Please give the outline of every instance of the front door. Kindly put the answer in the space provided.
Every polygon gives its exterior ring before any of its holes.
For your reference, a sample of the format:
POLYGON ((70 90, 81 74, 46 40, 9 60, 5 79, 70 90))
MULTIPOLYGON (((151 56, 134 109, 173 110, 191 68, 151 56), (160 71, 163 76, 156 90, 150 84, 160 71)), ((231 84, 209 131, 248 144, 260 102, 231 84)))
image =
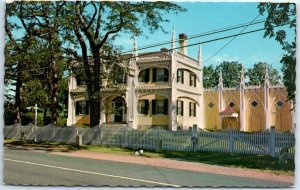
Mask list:
POLYGON ((123 114, 124 106, 123 101, 119 101, 121 100, 115 102, 115 104, 114 109, 115 107, 114 114, 114 122, 123 122, 123 114))

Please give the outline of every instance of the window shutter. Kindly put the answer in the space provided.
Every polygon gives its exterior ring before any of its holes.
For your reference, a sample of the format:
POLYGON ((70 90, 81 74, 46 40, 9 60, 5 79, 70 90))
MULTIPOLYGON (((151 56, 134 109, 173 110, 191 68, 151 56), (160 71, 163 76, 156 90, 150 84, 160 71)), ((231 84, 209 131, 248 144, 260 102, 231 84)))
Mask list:
POLYGON ((169 73, 168 69, 164 68, 164 81, 166 81, 167 83, 168 79, 169 73))
POLYGON ((153 82, 156 82, 156 68, 153 68, 153 72, 152 79, 153 82))
POLYGON ((192 86, 192 77, 193 77, 191 73, 190 74, 190 86, 192 86))
POLYGON ((79 115, 79 110, 80 108, 79 103, 80 102, 76 101, 76 115, 79 115))
POLYGON ((192 105, 191 104, 193 103, 189 102, 189 116, 191 116, 191 107, 192 105))
POLYGON ((168 99, 164 99, 164 114, 168 114, 168 99))
POLYGON ((86 111, 85 113, 88 115, 89 115, 89 101, 86 101, 86 109, 85 107, 86 111))
POLYGON ((177 82, 179 82, 179 76, 180 70, 178 68, 177 73, 177 82))
POLYGON ((145 82, 149 82, 149 68, 145 70, 145 82))
POLYGON ((194 75, 194 80, 195 78, 194 83, 194 87, 196 87, 196 82, 197 84, 196 80, 197 81, 196 79, 196 75, 194 75))
POLYGON ((182 74, 181 83, 184 84, 184 70, 181 70, 182 74))
POLYGON ((156 101, 154 100, 152 100, 152 114, 155 115, 156 113, 156 101))
POLYGON ((181 101, 181 114, 183 117, 184 111, 183 113, 184 109, 184 103, 185 102, 181 101))
POLYGON ((179 103, 180 103, 177 99, 177 116, 179 112, 178 109, 179 111, 179 103))
POLYGON ((144 100, 145 102, 145 113, 144 114, 148 115, 149 107, 149 100, 144 100))
POLYGON ((194 103, 194 117, 196 117, 196 103, 194 103))

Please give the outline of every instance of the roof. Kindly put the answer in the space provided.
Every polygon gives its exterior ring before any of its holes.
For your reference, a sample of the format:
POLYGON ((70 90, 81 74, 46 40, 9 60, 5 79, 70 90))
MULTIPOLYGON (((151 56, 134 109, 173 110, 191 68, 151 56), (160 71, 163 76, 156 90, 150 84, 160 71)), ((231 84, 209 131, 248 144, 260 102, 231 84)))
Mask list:
POLYGON ((229 105, 226 109, 219 113, 220 116, 223 117, 238 117, 238 113, 234 111, 235 110, 231 107, 229 105))

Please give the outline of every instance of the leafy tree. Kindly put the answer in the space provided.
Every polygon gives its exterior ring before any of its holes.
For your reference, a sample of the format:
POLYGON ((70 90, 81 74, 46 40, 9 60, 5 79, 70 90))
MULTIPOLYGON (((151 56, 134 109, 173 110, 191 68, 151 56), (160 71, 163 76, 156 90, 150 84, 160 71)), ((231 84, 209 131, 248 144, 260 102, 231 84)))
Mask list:
POLYGON ((264 84, 265 79, 266 67, 268 68, 269 81, 271 85, 275 85, 280 84, 281 77, 280 76, 277 70, 275 69, 270 65, 266 63, 260 62, 255 64, 254 63, 253 67, 248 69, 245 74, 248 78, 249 82, 248 80, 247 85, 260 85, 264 84))
MULTIPOLYGON (((27 67, 28 71, 31 66, 35 72, 28 72, 28 75, 32 75, 36 78, 40 78, 43 82, 42 89, 50 91, 49 97, 50 101, 51 119, 52 123, 56 124, 57 118, 57 105, 58 83, 59 79, 62 75, 60 70, 64 62, 61 57, 61 40, 58 35, 59 31, 59 21, 57 18, 61 10, 63 3, 59 2, 50 3, 50 2, 43 3, 29 2, 14 2, 16 3, 7 4, 7 12, 6 16, 7 20, 6 24, 7 34, 11 40, 14 38, 10 29, 17 29, 13 32, 18 32, 21 27, 26 32, 23 32, 28 39, 31 39, 30 43, 31 43, 33 49, 24 48, 20 48, 23 52, 22 57, 17 58, 20 63, 20 67, 24 61, 28 61, 27 67), (43 70, 39 70, 39 68, 44 68, 43 70), (19 22, 16 21, 18 18, 19 22)), ((20 76, 24 75, 24 67, 19 69, 20 76)), ((46 104, 43 104, 47 110, 46 104)), ((15 45, 19 45, 18 43, 14 43, 15 45)), ((16 85, 21 87, 22 85, 16 85)))
POLYGON ((48 45, 49 53, 43 66, 48 66, 50 69, 50 74, 52 81, 50 82, 52 119, 54 123, 57 115, 57 100, 59 73, 59 65, 61 49, 64 48, 69 63, 73 66, 82 68, 87 84, 87 91, 90 108, 90 125, 94 126, 99 123, 101 104, 101 99, 100 95, 102 78, 104 75, 104 64, 117 63, 119 58, 117 52, 117 48, 112 44, 121 32, 133 34, 137 36, 143 33, 143 27, 148 28, 151 33, 159 29, 165 32, 161 25, 162 22, 167 22, 167 20, 163 19, 163 15, 172 12, 177 13, 185 10, 174 3, 166 2, 102 2, 98 1, 84 2, 65 2, 15 2, 11 4, 7 4, 7 12, 10 17, 17 17, 21 22, 22 26, 29 36, 35 36, 45 41, 48 45), (67 44, 74 45, 75 48, 66 48, 67 44))
POLYGON ((209 66, 204 66, 203 71, 203 87, 206 88, 213 88, 217 86, 218 84, 218 79, 217 81, 218 75, 218 74, 215 70, 215 68, 211 65, 209 66))
MULTIPOLYGON (((220 73, 220 69, 222 70, 223 84, 224 87, 235 87, 239 86, 240 82, 240 75, 242 68, 242 64, 234 61, 233 62, 223 61, 221 64, 216 67, 216 73, 220 73)), ((219 74, 218 77, 216 79, 217 82, 219 79, 219 74)))
POLYGON ((295 96, 296 86, 295 82, 296 76, 296 19, 296 3, 261 3, 257 6, 261 15, 267 14, 267 18, 265 24, 266 31, 265 32, 264 37, 275 38, 275 40, 279 42, 285 52, 280 62, 283 64, 282 70, 283 74, 283 84, 287 87, 288 95, 288 99, 295 101, 295 96), (289 38, 289 35, 291 35, 292 39, 289 38), (283 27, 277 27, 281 25, 283 27))

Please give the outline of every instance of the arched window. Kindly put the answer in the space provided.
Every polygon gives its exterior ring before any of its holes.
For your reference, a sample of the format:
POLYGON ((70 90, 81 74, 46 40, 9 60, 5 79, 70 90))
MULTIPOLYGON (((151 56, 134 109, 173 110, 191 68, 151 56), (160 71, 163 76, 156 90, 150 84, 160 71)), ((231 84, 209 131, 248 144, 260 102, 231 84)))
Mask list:
POLYGON ((168 69, 164 68, 153 68, 153 82, 167 82, 169 77, 168 76, 169 74, 168 69))
POLYGON ((149 82, 149 68, 147 69, 145 69, 139 72, 138 81, 141 82, 149 82))

